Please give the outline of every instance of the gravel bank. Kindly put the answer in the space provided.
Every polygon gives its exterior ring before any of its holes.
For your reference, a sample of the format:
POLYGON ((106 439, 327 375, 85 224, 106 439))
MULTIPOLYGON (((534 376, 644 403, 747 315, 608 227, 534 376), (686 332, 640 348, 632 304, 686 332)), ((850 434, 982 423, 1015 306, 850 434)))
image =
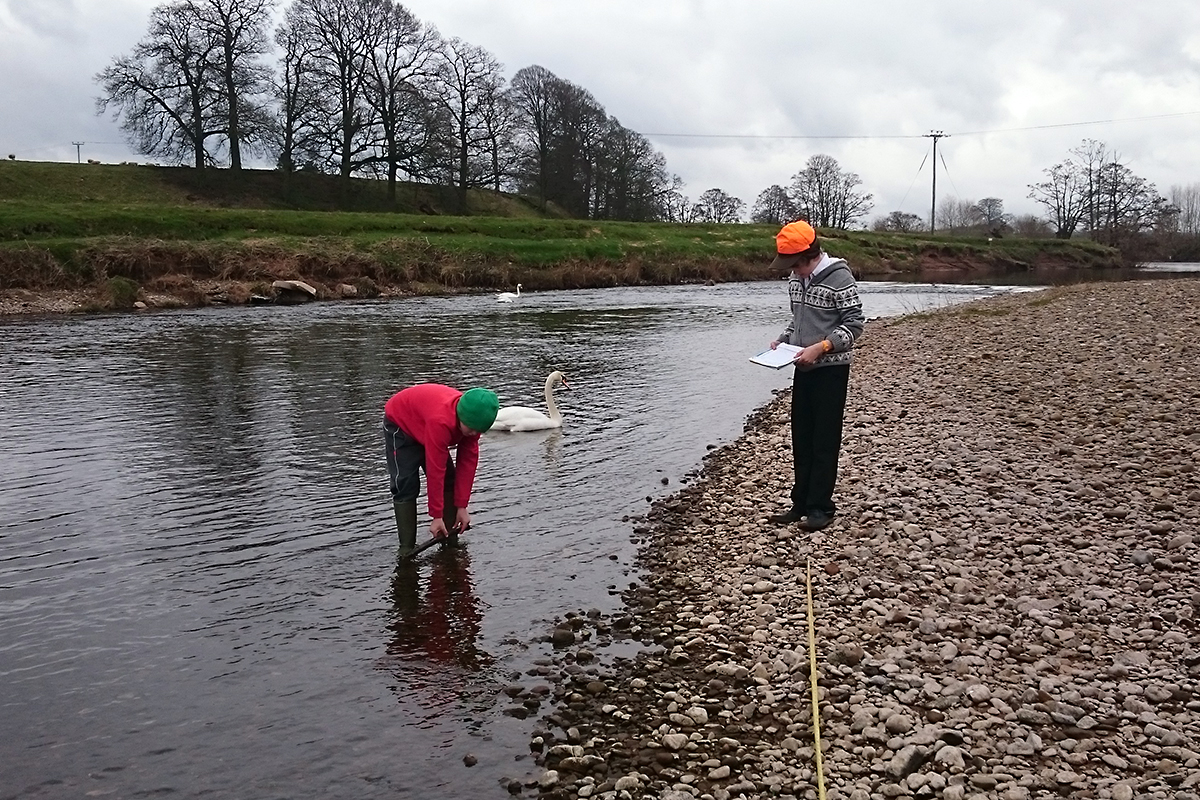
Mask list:
MULTIPOLYGON (((828 798, 1200 798, 1200 472, 1200 280, 1081 285, 997 299, 870 325, 853 372, 839 485, 840 519, 819 535, 770 526, 764 518, 785 504, 790 481, 786 394, 757 412, 742 439, 709 455, 699 481, 656 505, 642 526, 645 583, 626 590, 627 613, 609 619, 595 612, 570 615, 554 633, 559 650, 530 677, 550 684, 554 703, 531 743, 538 769, 504 781, 512 793, 535 792, 547 797, 652 798, 817 797, 809 690, 804 571, 812 562, 824 762, 828 798), (612 656, 637 639, 645 644, 635 657, 612 656)), ((532 709, 548 688, 516 681, 505 693, 532 709)))

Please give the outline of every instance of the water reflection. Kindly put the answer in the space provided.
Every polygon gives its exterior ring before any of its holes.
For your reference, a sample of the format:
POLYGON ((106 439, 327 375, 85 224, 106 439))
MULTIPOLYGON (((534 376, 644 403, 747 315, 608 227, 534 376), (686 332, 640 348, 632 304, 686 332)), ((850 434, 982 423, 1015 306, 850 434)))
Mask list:
MULTIPOLYGON (((400 786, 427 796, 486 796, 496 791, 495 773, 528 747, 528 730, 496 710, 497 685, 530 668, 547 621, 567 610, 614 607, 613 589, 635 579, 628 516, 646 511, 646 497, 671 491, 713 445, 737 437, 747 414, 789 378, 747 363, 785 322, 786 288, 772 283, 535 293, 508 307, 487 296, 0 322, 0 610, 5 636, 0 656, 0 787, 63 781, 59 797, 98 789, 119 797, 150 793, 188 775, 190 792, 212 796, 395 797, 400 786), (418 381, 495 387, 504 403, 541 407, 545 375, 564 370, 574 388, 559 395, 565 428, 546 432, 485 435, 465 550, 430 554, 417 566, 397 566, 395 529, 379 445, 379 410, 395 390, 418 381), (464 749, 481 756, 480 769, 461 769, 464 749)), ((984 288, 937 289, 860 284, 869 316, 919 310, 995 292, 984 288)))
POLYGON ((417 559, 399 559, 392 581, 393 619, 388 628, 391 633, 385 663, 398 679, 398 692, 418 691, 430 695, 436 705, 462 696, 473 674, 494 663, 495 659, 478 645, 484 610, 473 589, 469 553, 464 546, 438 547, 428 558, 428 574, 422 576, 423 566, 417 559))
POLYGON ((563 440, 563 433, 561 427, 541 432, 528 432, 523 435, 539 434, 543 437, 542 442, 543 461, 547 468, 552 470, 561 467, 564 453, 563 440))

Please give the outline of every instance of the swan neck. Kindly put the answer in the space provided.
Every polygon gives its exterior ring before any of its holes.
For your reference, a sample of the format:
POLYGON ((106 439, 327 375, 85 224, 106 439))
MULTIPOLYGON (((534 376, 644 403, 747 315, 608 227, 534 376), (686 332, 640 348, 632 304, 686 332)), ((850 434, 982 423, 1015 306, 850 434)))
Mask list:
POLYGON ((561 419, 561 414, 558 409, 555 402, 553 392, 553 386, 554 382, 552 377, 548 377, 545 386, 545 396, 550 418, 556 421, 561 419))

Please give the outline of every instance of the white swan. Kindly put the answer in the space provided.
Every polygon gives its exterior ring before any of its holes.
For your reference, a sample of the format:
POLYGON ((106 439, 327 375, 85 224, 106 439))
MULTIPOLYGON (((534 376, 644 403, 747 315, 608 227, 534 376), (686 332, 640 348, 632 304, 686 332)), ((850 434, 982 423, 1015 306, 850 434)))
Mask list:
POLYGON ((522 406, 508 406, 500 408, 495 421, 490 430, 517 432, 545 430, 562 427, 562 416, 555 403, 553 396, 553 390, 556 384, 561 382, 566 389, 570 387, 561 371, 554 371, 547 377, 544 390, 549 416, 536 409, 522 406))
POLYGON ((498 294, 496 298, 498 302, 512 302, 520 297, 520 292, 523 284, 518 283, 516 287, 517 291, 515 293, 511 292, 503 292, 498 294))

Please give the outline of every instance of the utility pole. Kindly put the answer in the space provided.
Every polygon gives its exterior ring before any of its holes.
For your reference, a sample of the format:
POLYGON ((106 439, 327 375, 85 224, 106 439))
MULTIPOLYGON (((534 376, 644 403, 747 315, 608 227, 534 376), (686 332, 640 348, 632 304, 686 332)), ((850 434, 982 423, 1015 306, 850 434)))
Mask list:
POLYGON ((82 145, 86 144, 86 142, 71 142, 77 149, 77 163, 81 163, 81 149, 82 145))
POLYGON ((933 161, 932 184, 931 212, 930 221, 930 232, 935 233, 936 195, 936 185, 937 143, 940 138, 946 138, 950 136, 939 130, 923 136, 933 140, 933 161))

